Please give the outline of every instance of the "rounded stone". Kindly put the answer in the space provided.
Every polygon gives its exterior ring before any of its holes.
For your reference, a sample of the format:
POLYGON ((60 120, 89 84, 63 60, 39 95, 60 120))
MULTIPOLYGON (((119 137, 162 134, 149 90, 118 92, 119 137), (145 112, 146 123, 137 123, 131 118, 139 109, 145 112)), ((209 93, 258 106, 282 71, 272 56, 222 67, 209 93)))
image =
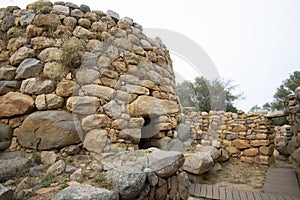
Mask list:
POLYGON ((40 111, 32 114, 27 117, 24 121, 21 127, 21 131, 20 131, 17 136, 19 144, 27 148, 45 150, 49 150, 55 148, 61 148, 73 144, 79 143, 80 139, 77 132, 74 124, 72 115, 65 111, 40 111))

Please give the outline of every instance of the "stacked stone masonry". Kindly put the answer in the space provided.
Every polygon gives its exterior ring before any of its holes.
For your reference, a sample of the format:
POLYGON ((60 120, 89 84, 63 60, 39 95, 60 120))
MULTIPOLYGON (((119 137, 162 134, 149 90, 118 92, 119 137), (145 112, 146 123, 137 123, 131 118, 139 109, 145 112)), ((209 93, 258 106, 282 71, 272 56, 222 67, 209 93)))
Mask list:
POLYGON ((286 144, 286 150, 284 153, 291 155, 292 160, 297 168, 299 169, 300 163, 300 87, 296 87, 294 94, 291 94, 286 97, 285 104, 285 112, 288 116, 287 119, 289 120, 290 124, 290 129, 291 133, 290 135, 290 139, 286 144))
POLYGON ((174 138, 175 129, 179 120, 180 109, 175 88, 175 79, 169 52, 159 38, 150 38, 145 35, 141 26, 128 17, 120 18, 118 14, 112 11, 93 11, 87 6, 61 2, 54 3, 42 0, 28 5, 26 9, 21 9, 15 6, 0 9, 0 116, 1 126, 5 127, 6 135, 0 138, 0 150, 8 149, 12 151, 26 148, 44 150, 62 147, 83 142, 83 147, 92 152, 98 153, 107 152, 112 148, 137 149, 142 137, 146 142, 165 137, 174 138))
POLYGON ((221 111, 217 112, 213 111, 209 112, 197 112, 192 108, 184 108, 183 111, 182 121, 186 124, 190 125, 194 143, 206 146, 213 146, 219 149, 225 150, 231 155, 229 156, 237 157, 242 161, 251 163, 264 164, 270 164, 273 162, 274 142, 275 133, 272 121, 265 117, 265 113, 253 113, 245 114, 244 112, 240 111, 233 113, 221 111))
MULTIPOLYGON (((93 11, 86 5, 78 6, 72 3, 57 2, 53 3, 46 0, 41 0, 28 5, 25 10, 15 6, 0 9, 0 151, 25 151, 36 150, 44 152, 81 146, 100 159, 113 184, 113 191, 82 184, 69 187, 55 195, 52 199, 72 199, 81 195, 90 195, 91 200, 96 196, 107 199, 188 199, 189 183, 187 173, 182 170, 184 159, 183 153, 176 151, 155 151, 141 156, 129 163, 127 154, 125 161, 110 169, 112 163, 105 164, 105 159, 116 156, 114 152, 120 151, 125 154, 129 152, 134 154, 139 147, 151 146, 151 142, 166 138, 176 141, 176 129, 180 115, 180 107, 175 89, 175 79, 169 52, 159 38, 150 38, 145 35, 141 26, 128 17, 120 18, 118 14, 109 10, 105 13, 101 11, 93 11)), ((63 169, 66 165, 62 159, 50 166, 47 172, 54 166, 63 169)))

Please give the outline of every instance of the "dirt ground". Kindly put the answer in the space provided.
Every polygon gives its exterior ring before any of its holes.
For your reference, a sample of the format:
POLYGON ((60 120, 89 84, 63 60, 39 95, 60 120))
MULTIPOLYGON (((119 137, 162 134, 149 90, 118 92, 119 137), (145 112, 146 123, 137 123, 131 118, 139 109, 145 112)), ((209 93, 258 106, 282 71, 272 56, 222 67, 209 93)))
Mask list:
POLYGON ((220 186, 233 189, 244 190, 256 192, 261 192, 263 188, 264 183, 268 166, 262 165, 253 164, 242 162, 236 159, 230 159, 230 161, 225 162, 221 164, 222 170, 218 171, 214 173, 209 173, 205 174, 202 178, 201 183, 206 184, 220 186))

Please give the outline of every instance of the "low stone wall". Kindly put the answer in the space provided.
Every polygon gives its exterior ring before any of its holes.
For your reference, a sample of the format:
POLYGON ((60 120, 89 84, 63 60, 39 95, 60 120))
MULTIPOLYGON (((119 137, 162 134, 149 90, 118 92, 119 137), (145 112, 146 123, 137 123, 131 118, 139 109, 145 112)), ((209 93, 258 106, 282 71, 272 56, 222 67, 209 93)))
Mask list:
POLYGON ((226 112, 222 111, 218 112, 212 111, 208 113, 206 112, 196 112, 191 108, 184 108, 183 111, 182 121, 186 124, 190 125, 194 141, 195 144, 199 144, 207 146, 213 146, 220 149, 226 150, 231 156, 238 157, 243 161, 251 163, 264 164, 269 164, 273 162, 274 142, 275 133, 272 121, 265 117, 265 113, 253 113, 245 114, 242 110, 235 113, 226 112))

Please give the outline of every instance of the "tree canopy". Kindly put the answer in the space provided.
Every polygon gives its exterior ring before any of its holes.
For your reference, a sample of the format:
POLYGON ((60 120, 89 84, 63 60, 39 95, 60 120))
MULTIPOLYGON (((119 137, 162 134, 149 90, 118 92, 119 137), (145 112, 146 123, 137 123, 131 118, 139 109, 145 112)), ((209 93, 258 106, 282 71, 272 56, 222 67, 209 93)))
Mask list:
POLYGON ((290 74, 289 78, 285 79, 281 85, 279 87, 273 97, 274 97, 277 102, 280 103, 283 108, 283 103, 285 99, 285 97, 295 91, 295 90, 299 85, 300 87, 300 71, 295 71, 291 74, 290 74))
POLYGON ((271 102, 269 102, 265 103, 262 107, 260 107, 257 105, 253 106, 250 111, 261 110, 272 112, 285 109, 284 108, 284 101, 286 96, 294 92, 297 87, 300 86, 300 71, 294 71, 287 79, 283 80, 282 84, 278 87, 273 97, 275 99, 271 102))
POLYGON ((223 81, 218 79, 211 81, 208 80, 203 77, 196 77, 194 82, 189 81, 185 81, 182 83, 177 85, 177 92, 180 99, 181 104, 185 107, 194 107, 198 110, 202 111, 206 111, 215 110, 215 111, 222 110, 236 112, 237 110, 233 105, 234 101, 241 98, 243 94, 233 94, 233 91, 236 89, 237 85, 233 85, 231 80, 227 81, 223 81))

